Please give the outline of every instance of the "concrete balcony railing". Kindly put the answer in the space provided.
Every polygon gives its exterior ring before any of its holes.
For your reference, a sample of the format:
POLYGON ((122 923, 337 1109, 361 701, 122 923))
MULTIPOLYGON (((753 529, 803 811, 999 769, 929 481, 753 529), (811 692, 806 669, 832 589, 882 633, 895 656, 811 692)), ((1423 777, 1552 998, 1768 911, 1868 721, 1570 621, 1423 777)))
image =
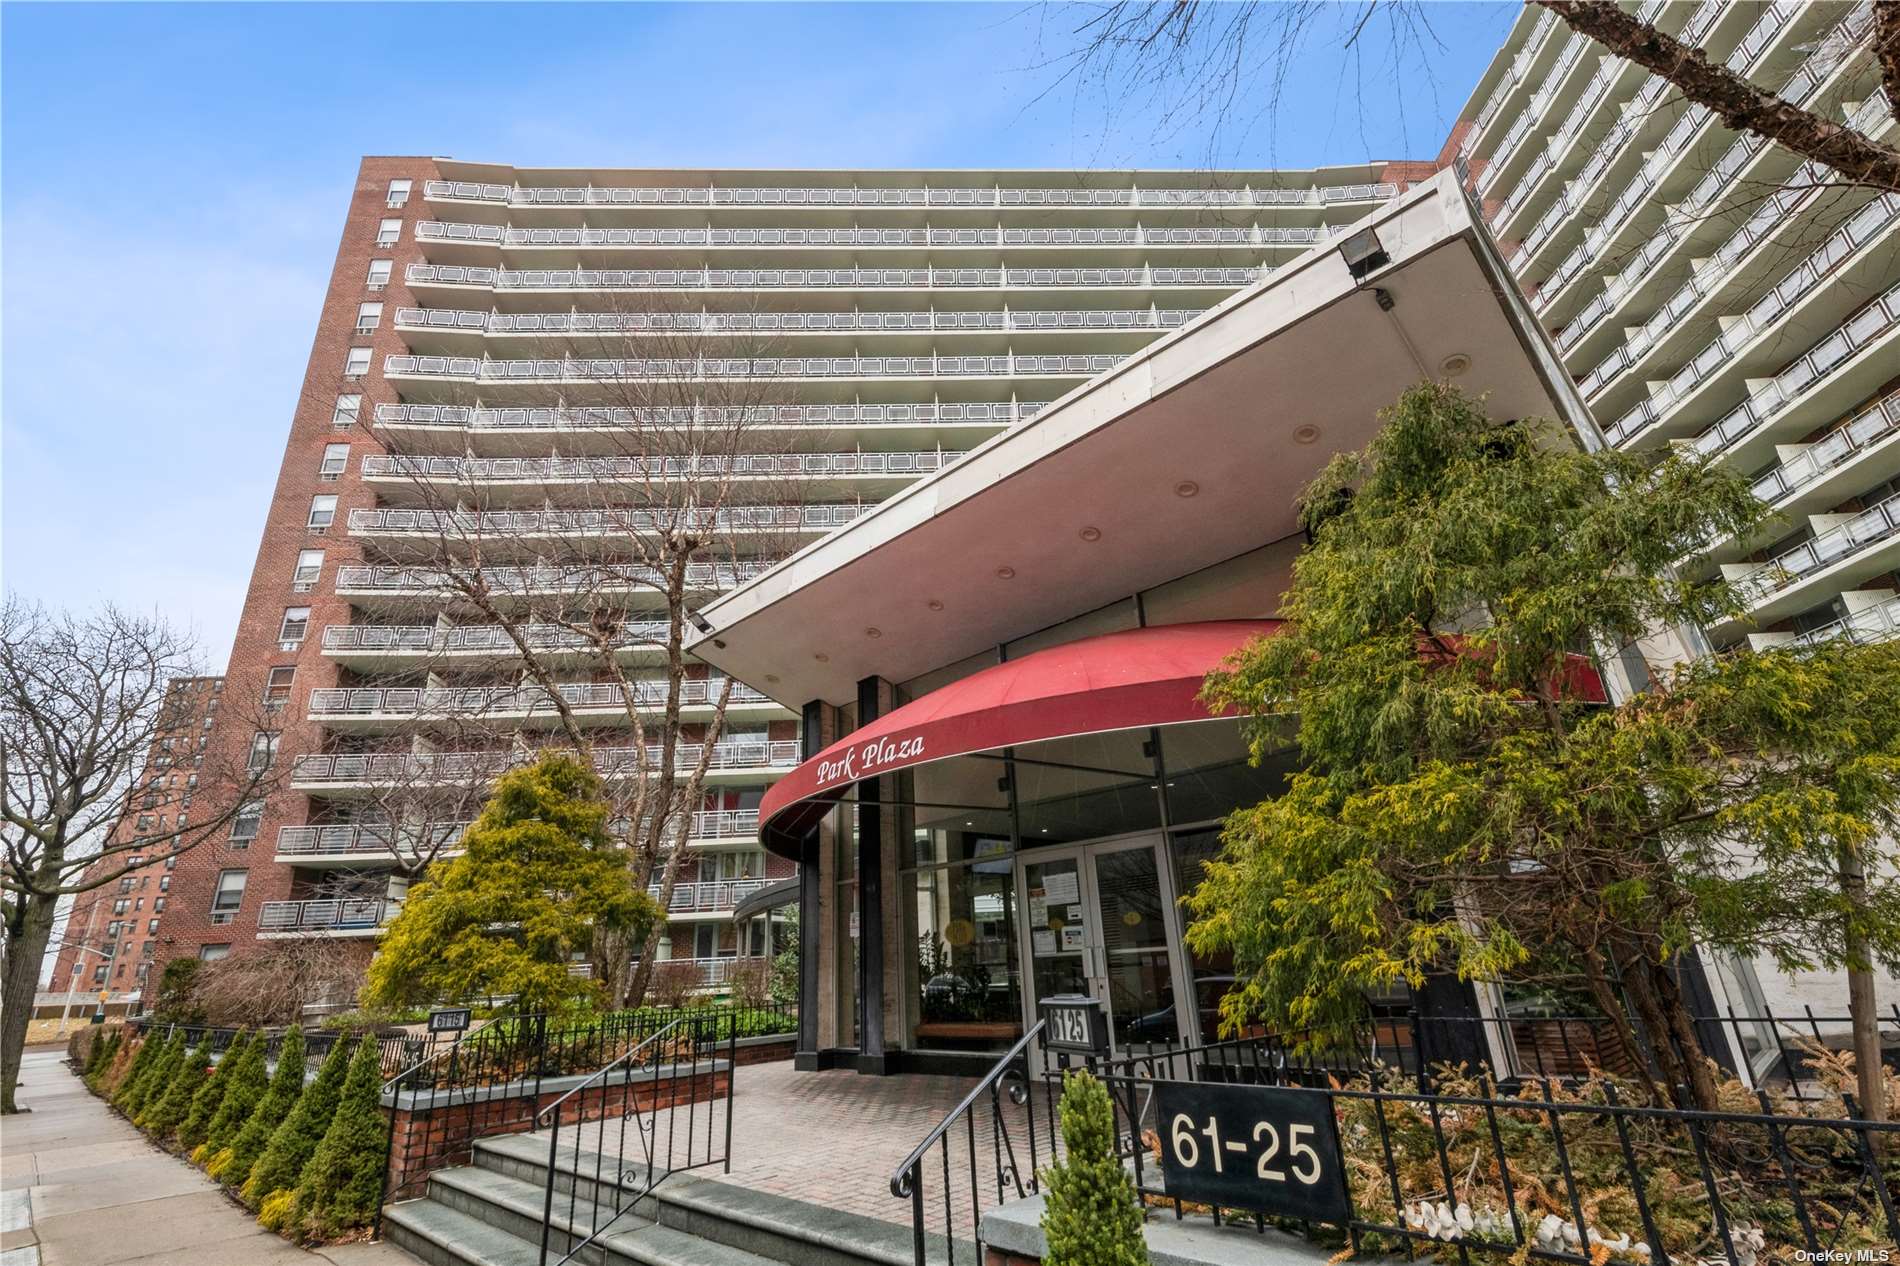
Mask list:
POLYGON ((505 407, 422 404, 377 404, 375 425, 386 427, 410 426, 470 430, 627 430, 645 427, 677 428, 701 426, 712 430, 736 426, 764 428, 788 426, 838 427, 896 425, 959 425, 1008 426, 1036 415, 1048 402, 938 402, 923 404, 841 404, 680 407, 505 407))
MULTIPOLYGON (((335 625, 325 627, 321 643, 325 653, 515 655, 520 650, 509 631, 498 625, 437 626, 335 625)), ((526 624, 514 630, 532 651, 583 652, 594 650, 595 643, 563 626, 551 624, 526 624)), ((663 647, 669 631, 666 621, 636 621, 624 625, 610 643, 617 647, 663 647)))
MULTIPOLYGON (((501 687, 447 687, 327 688, 310 691, 308 709, 311 720, 375 715, 480 717, 485 715, 554 712, 553 695, 538 685, 501 687)), ((624 712, 626 692, 618 682, 559 683, 557 692, 564 703, 577 710, 624 712)), ((679 683, 678 702, 685 707, 707 707, 718 702, 724 679, 688 679, 679 683)), ((669 700, 666 682, 637 681, 633 683, 635 707, 642 709, 662 708, 669 700)), ((768 704, 773 701, 755 689, 734 682, 728 699, 735 704, 768 704)))
MULTIPOLYGON (((655 588, 662 580, 655 569, 633 564, 602 564, 587 566, 484 567, 480 574, 491 591, 507 595, 570 594, 655 588)), ((341 595, 381 593, 451 597, 458 589, 455 578, 437 569, 388 565, 349 565, 337 569, 336 588, 341 595)), ((755 562, 738 564, 689 563, 686 576, 688 586, 698 591, 718 591, 733 588, 768 569, 769 563, 755 562)))
POLYGON ((1284 189, 1142 188, 1099 189, 990 187, 906 188, 780 187, 523 187, 495 183, 427 181, 424 197, 522 207, 549 206, 673 207, 931 207, 954 208, 1063 207, 1067 208, 1323 206, 1346 202, 1381 201, 1397 195, 1397 184, 1376 183, 1284 189))
POLYGON ((450 823, 422 829, 375 824, 288 825, 279 828, 276 844, 276 858, 287 861, 314 860, 336 857, 386 857, 425 858, 453 849, 469 823, 450 823))
POLYGON ((503 291, 571 291, 853 289, 917 291, 921 289, 1096 288, 1137 289, 1172 287, 1239 289, 1273 273, 1270 266, 1136 267, 889 268, 729 269, 708 267, 663 269, 519 269, 423 263, 407 265, 404 276, 409 286, 456 285, 503 291))
MULTIPOLYGON (((297 758, 290 773, 292 784, 319 787, 341 784, 458 784, 488 781, 531 758, 531 752, 495 752, 306 754, 297 758)), ((791 768, 799 761, 799 743, 793 740, 726 739, 714 744, 708 769, 773 771, 791 768)), ((622 778, 657 767, 662 755, 659 745, 649 744, 643 753, 631 746, 595 748, 595 766, 604 778, 622 778)), ((688 768, 699 760, 703 744, 680 743, 675 746, 675 761, 688 768)))
POLYGON ((1475 150, 1479 138, 1497 118, 1515 89, 1521 85, 1529 74, 1541 43, 1556 26, 1555 13, 1542 11, 1526 37, 1523 47, 1506 69, 1500 82, 1478 113, 1475 124, 1468 134, 1467 142, 1461 144, 1460 157, 1467 157, 1475 150))
POLYGON ((977 229, 973 228, 529 228, 471 223, 423 221, 414 226, 419 241, 465 242, 509 248, 759 249, 764 248, 928 248, 932 249, 1054 247, 1307 247, 1327 240, 1334 231, 1329 227, 1267 227, 1263 226, 1090 228, 1082 227, 977 229))
POLYGON ((660 312, 515 314, 445 309, 404 308, 396 312, 397 330, 439 329, 497 335, 563 335, 691 332, 711 334, 776 333, 825 333, 1088 332, 1161 330, 1179 328, 1201 315, 1202 309, 1132 309, 1025 311, 827 312, 660 312))
POLYGON ((1801 633, 1791 639, 1794 645, 1811 646, 1843 638, 1862 644, 1889 640, 1900 636, 1900 596, 1858 611, 1823 626, 1801 633))
POLYGON ((963 456, 962 452, 857 452, 709 455, 653 457, 634 456, 499 458, 365 454, 359 468, 363 477, 480 482, 554 482, 746 477, 816 478, 862 476, 913 476, 933 472, 963 456))
MULTIPOLYGON (((739 880, 676 884, 666 907, 669 914, 692 913, 720 913, 732 911, 742 898, 769 885, 773 881, 762 879, 739 880)), ((655 884, 649 888, 649 895, 657 901, 661 895, 661 888, 655 884)))
POLYGON ((1755 480, 1751 489, 1761 501, 1776 504, 1793 497, 1828 474, 1849 464, 1872 448, 1900 435, 1900 390, 1896 390, 1755 480))
MULTIPOLYGON (((1695 447, 1705 455, 1730 446, 1865 346, 1886 334, 1900 319, 1900 286, 1896 286, 1780 370, 1767 386, 1753 392, 1746 401, 1695 437, 1695 447)), ((1685 397, 1813 290, 1823 263, 1830 272, 1845 258, 1812 257, 1651 395, 1604 430, 1611 444, 1623 445, 1655 425, 1685 397)))
POLYGON ((1805 579, 1873 547, 1900 537, 1900 494, 1892 495, 1843 523, 1749 571, 1735 580, 1738 589, 1757 604, 1805 579))
POLYGON ((704 358, 696 360, 657 358, 490 359, 469 357, 385 355, 384 375, 490 383, 522 381, 592 384, 649 380, 674 381, 817 378, 1061 377, 1088 378, 1112 368, 1125 357, 1118 355, 1005 355, 704 358))
POLYGON ((729 985, 735 973, 742 968, 766 964, 769 960, 761 956, 724 956, 707 958, 676 957, 660 960, 655 965, 656 969, 678 970, 673 964, 687 964, 697 972, 699 989, 706 990, 719 990, 729 985))
MULTIPOLYGON (((276 858, 293 863, 332 858, 366 859, 402 857, 417 858, 453 854, 470 823, 442 823, 423 831, 380 824, 289 825, 280 827, 276 844, 276 858)), ((688 840, 756 839, 758 820, 757 810, 706 810, 693 813, 687 832, 688 840)))
POLYGON ((679 509, 659 511, 636 508, 546 510, 452 511, 382 507, 351 510, 348 527, 353 535, 421 535, 452 540, 479 539, 494 541, 533 537, 624 536, 673 531, 687 527, 720 533, 786 532, 827 532, 846 525, 875 508, 873 504, 823 504, 799 506, 740 506, 694 511, 679 509))
POLYGON ((310 931, 317 932, 372 930, 388 924, 401 905, 383 898, 359 898, 264 902, 260 910, 257 929, 261 932, 310 931))

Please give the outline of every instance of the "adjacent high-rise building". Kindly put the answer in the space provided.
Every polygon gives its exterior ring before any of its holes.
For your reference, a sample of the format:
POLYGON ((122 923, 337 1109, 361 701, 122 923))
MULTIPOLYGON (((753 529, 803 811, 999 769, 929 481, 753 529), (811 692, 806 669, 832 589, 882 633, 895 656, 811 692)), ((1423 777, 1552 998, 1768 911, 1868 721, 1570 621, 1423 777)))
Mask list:
MULTIPOLYGON (((1685 444, 1744 475, 1784 519, 1758 539, 1721 542, 1713 562, 1749 594, 1749 617, 1708 630, 1718 648, 1746 641, 1761 646, 1828 637, 1887 638, 1900 629, 1900 197, 1841 185, 1830 173, 1755 135, 1736 133, 1656 77, 1571 30, 1549 10, 1526 8, 1474 93, 1447 150, 1469 165, 1493 232, 1610 444, 1638 451, 1685 444)), ((1647 0, 1638 13, 1721 64, 1807 109, 1891 143, 1900 132, 1867 46, 1873 5, 1647 0)))
MULTIPOLYGON (((475 784, 575 725, 587 725, 605 768, 632 743, 622 688, 575 640, 609 586, 615 622, 637 613, 651 558, 613 556, 611 538, 676 481, 756 471, 758 496, 718 511, 729 531, 686 576, 692 592, 708 597, 856 516, 1351 223, 1433 164, 1374 164, 1309 171, 1109 172, 547 170, 414 158, 366 158, 360 169, 229 667, 226 690, 273 710, 270 728, 219 737, 283 777, 229 836, 181 858, 180 936, 201 956, 244 953, 264 940, 339 936, 372 946, 424 856, 452 851, 475 784), (432 549, 479 557, 487 596, 451 584, 432 549), (491 601, 540 614, 511 622, 558 681, 535 678, 491 601), (678 435, 697 425, 713 453, 678 435)), ((791 870, 758 846, 756 807, 766 786, 801 758, 799 717, 753 691, 734 689, 712 752, 660 956, 695 960, 704 986, 720 986, 734 962, 770 949, 769 924, 734 925, 733 905, 791 870)), ((696 756, 721 683, 696 667, 679 698, 682 751, 696 756)), ((652 648, 628 647, 627 673, 654 674, 652 648)))

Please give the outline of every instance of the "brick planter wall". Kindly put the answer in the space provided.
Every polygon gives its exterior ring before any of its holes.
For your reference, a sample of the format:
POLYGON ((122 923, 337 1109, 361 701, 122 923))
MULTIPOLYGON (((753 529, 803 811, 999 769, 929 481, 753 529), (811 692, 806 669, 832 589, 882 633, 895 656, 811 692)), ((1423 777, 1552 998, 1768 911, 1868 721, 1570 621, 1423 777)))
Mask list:
MULTIPOLYGON (((474 1141, 482 1138, 534 1131, 537 1115, 560 1099, 579 1078, 533 1087, 485 1087, 466 1091, 408 1095, 390 1107, 391 1142, 386 1202, 422 1195, 429 1175, 437 1170, 470 1163, 474 1141)), ((722 1065, 719 1070, 646 1079, 589 1089, 565 1105, 568 1120, 592 1120, 730 1097, 730 1070, 722 1065)))

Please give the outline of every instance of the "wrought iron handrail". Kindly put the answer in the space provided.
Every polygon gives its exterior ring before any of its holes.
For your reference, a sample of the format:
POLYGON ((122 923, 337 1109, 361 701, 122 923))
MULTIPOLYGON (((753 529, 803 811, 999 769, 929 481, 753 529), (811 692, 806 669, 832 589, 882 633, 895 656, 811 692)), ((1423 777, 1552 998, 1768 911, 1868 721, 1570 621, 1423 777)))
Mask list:
MULTIPOLYGON (((992 1143, 997 1163, 996 1179, 999 1198, 1007 1185, 1020 1197, 1039 1188, 1033 1099, 1028 1092, 1027 1052, 1043 1033, 1045 1022, 1039 1020, 1000 1058, 959 1103, 925 1137, 893 1172, 888 1186, 894 1197, 911 1201, 914 1263, 918 1266, 926 1265, 925 1197, 923 1187, 923 1163, 933 1146, 941 1146, 945 1227, 949 1262, 954 1266, 956 1250, 951 1200, 949 1133, 958 1120, 964 1120, 968 1143, 972 1202, 976 1203, 976 1177, 977 1151, 974 1109, 986 1093, 992 1105, 992 1143), (1026 1183, 1016 1159, 1014 1145, 1004 1124, 998 1095, 1000 1084, 1015 1073, 1025 1084, 1011 1094, 1012 1100, 1026 1106, 1030 1166, 1026 1183)), ((984 1260, 979 1216, 974 1227, 977 1264, 984 1260)))

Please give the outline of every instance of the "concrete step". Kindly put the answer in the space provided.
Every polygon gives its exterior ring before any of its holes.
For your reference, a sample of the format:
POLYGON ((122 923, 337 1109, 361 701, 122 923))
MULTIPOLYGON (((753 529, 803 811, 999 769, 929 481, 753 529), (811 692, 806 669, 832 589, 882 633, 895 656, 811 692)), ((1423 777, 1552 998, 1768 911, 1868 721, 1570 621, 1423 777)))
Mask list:
MULTIPOLYGON (((555 1257, 559 1257, 597 1228, 632 1229, 652 1224, 631 1210, 631 1196, 621 1197, 626 1210, 618 1215, 612 1202, 602 1205, 558 1192, 549 1211, 543 1185, 487 1169, 470 1166, 441 1171, 431 1176, 427 1198, 474 1217, 539 1247, 544 1212, 551 1212, 553 1229, 549 1243, 555 1257)), ((576 1260, 599 1266, 606 1256, 597 1244, 584 1247, 576 1260)))
POLYGON ((431 1266, 540 1266, 539 1245, 512 1235, 476 1217, 425 1197, 389 1205, 383 1211, 383 1235, 387 1240, 431 1266))
MULTIPOLYGON (((656 1190, 658 1222, 706 1240, 743 1249, 771 1260, 805 1266, 913 1266, 912 1228, 687 1173, 671 1177, 656 1190)), ((927 1261, 950 1261, 948 1240, 940 1234, 926 1236, 927 1261)), ((954 1260, 976 1262, 980 1260, 972 1243, 958 1241, 954 1260)))
MULTIPOLYGON (((526 1182, 539 1190, 545 1190, 548 1170, 548 1143, 545 1135, 525 1134, 478 1139, 472 1150, 473 1166, 526 1182)), ((620 1164, 619 1159, 587 1151, 575 1152, 563 1146, 558 1158, 555 1190, 561 1204, 571 1198, 611 1204, 618 1200, 624 1201, 624 1190, 615 1176, 620 1164)), ((651 1219, 654 1211, 649 1201, 647 1206, 634 1211, 651 1219)), ((644 1181, 644 1170, 635 1173, 635 1181, 644 1181)))

